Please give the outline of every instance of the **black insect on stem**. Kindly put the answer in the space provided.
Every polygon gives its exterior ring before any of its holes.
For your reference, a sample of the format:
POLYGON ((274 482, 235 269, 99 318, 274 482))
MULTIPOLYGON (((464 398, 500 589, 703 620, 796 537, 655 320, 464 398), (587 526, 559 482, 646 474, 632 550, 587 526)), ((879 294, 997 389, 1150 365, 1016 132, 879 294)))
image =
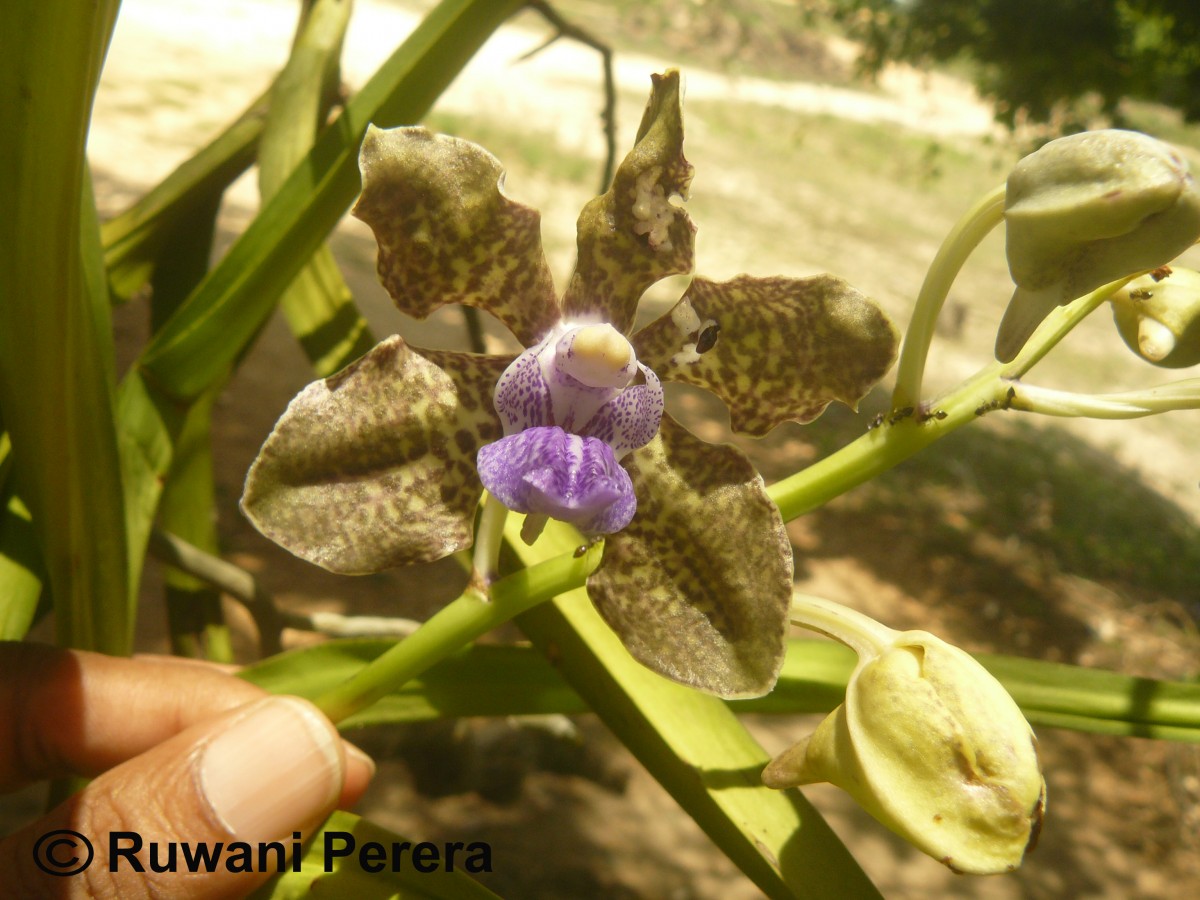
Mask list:
POLYGON ((587 539, 587 542, 578 546, 573 553, 573 558, 582 558, 589 550, 589 549, 602 541, 602 536, 594 536, 587 539))
POLYGON ((987 413, 998 410, 1007 410, 1012 408, 1013 403, 1016 398, 1016 388, 1010 385, 1003 400, 993 400, 983 404, 975 409, 975 416, 981 416, 987 413))

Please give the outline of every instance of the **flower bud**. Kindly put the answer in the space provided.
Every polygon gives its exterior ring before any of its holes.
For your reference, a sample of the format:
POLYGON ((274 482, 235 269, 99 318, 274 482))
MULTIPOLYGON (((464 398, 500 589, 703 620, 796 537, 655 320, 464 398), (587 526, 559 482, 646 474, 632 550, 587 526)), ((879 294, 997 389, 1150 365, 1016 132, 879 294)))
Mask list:
POLYGON ((1111 298, 1115 323, 1123 339, 1134 352, 1153 364, 1168 368, 1184 368, 1200 363, 1200 272, 1172 266, 1169 276, 1158 280, 1148 275, 1132 281, 1111 298))
POLYGON ((972 656, 923 631, 893 633, 893 641, 876 655, 862 657, 849 682, 845 702, 828 716, 811 737, 780 755, 763 771, 763 783, 775 788, 830 781, 849 793, 880 822, 958 873, 989 874, 1013 870, 1036 841, 1045 805, 1045 789, 1032 730, 1005 689, 972 656))
POLYGON ((1012 360, 1042 320, 1054 309, 1120 277, 1168 263, 1200 236, 1200 194, 1183 158, 1168 145, 1137 132, 1106 130, 1068 136, 1051 142, 1019 162, 1008 177, 1005 208, 1008 264, 1016 288, 997 334, 996 357, 1005 362, 1012 360))

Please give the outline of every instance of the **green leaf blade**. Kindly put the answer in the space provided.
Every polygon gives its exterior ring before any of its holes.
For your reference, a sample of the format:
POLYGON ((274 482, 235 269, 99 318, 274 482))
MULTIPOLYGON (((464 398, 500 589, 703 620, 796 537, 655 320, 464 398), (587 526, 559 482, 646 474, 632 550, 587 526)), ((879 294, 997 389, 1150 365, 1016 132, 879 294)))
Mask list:
POLYGON ((312 149, 229 252, 146 349, 138 363, 149 379, 172 397, 193 398, 221 372, 259 328, 285 288, 322 243, 358 192, 357 149, 368 124, 397 124, 419 120, 492 31, 521 4, 515 0, 493 3, 476 0, 444 0, 422 23, 345 108, 341 116, 323 132, 312 149))
POLYGON ((60 641, 78 647, 127 654, 132 638, 119 452, 113 418, 114 392, 108 301, 94 205, 87 179, 84 152, 89 111, 118 5, 111 0, 81 9, 75 3, 53 2, 4 4, 0 11, 0 33, 22 36, 6 49, 0 69, 0 194, 10 206, 0 221, 0 281, 6 293, 0 306, 0 407, 13 442, 15 484, 30 512, 56 608, 60 641))

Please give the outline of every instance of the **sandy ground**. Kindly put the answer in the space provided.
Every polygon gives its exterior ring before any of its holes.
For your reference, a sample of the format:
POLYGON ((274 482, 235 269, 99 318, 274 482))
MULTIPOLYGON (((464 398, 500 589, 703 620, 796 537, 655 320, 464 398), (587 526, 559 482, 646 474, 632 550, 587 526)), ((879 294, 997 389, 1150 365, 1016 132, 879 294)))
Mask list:
MULTIPOLYGON (((372 751, 391 754, 363 811, 386 826, 436 839, 491 841, 499 864, 492 888, 511 897, 749 898, 759 896, 598 723, 586 718, 579 724, 589 752, 564 775, 530 763, 529 737, 501 722, 366 737, 372 751), (508 780, 523 784, 514 802, 449 788, 446 774, 428 773, 428 759, 467 747, 517 747, 508 780)), ((1050 732, 1042 736, 1051 783, 1051 818, 1040 850, 1017 877, 960 879, 888 835, 836 790, 818 787, 809 792, 887 895, 921 897, 1177 897, 1200 892, 1196 835, 1197 760, 1190 749, 1050 732)), ((258 94, 287 55, 295 6, 281 0, 125 0, 96 107, 90 147, 102 210, 111 213, 166 174, 258 94)), ((1183 644, 1176 629, 1158 643, 1135 645, 1106 638, 1158 628, 1159 614, 1108 596, 1100 586, 1056 576, 1041 586, 1061 601, 1081 639, 1068 650, 1057 648, 1060 636, 1007 609, 1003 587, 980 587, 975 621, 957 607, 932 611, 973 582, 969 562, 937 554, 902 527, 877 543, 892 543, 888 564, 864 558, 852 504, 790 527, 794 542, 810 555, 800 573, 805 589, 860 605, 897 627, 940 625, 975 649, 1001 649, 1180 676, 1194 672, 1195 643, 1183 644)), ((309 379, 303 359, 280 322, 274 322, 217 411, 220 517, 230 559, 256 571, 281 600, 306 608, 394 614, 400 596, 406 613, 422 615, 453 590, 443 569, 396 573, 356 581, 351 603, 345 581, 304 566, 257 538, 234 512, 242 474, 283 405, 309 379)), ((513 61, 541 40, 528 14, 492 39, 440 101, 439 109, 467 116, 482 108, 499 117, 553 122, 561 148, 596 159, 599 69, 594 56, 563 41, 526 63, 513 61)), ((895 69, 872 91, 688 72, 688 98, 723 97, 784 109, 820 112, 943 136, 990 134, 989 109, 959 82, 895 69)), ((384 3, 359 1, 348 38, 344 73, 351 85, 361 83, 416 22, 416 14, 384 3)), ((368 254, 347 276, 380 334, 394 330, 394 314, 372 281, 368 254)), ((646 75, 672 61, 620 53, 616 71, 623 98, 644 96, 646 75)), ((235 230, 258 204, 252 179, 245 177, 231 193, 221 228, 235 230)), ((779 751, 812 724, 774 720, 754 724, 768 750, 779 751)), ((544 221, 570 223, 588 191, 543 198, 544 221)), ((971 547, 1003 567, 1014 547, 982 535, 971 547)), ((620 146, 628 146, 641 111, 637 100, 620 106, 620 146)), ((142 312, 127 308, 117 322, 126 347, 136 346, 142 312)), ((436 337, 446 319, 405 327, 416 342, 436 337)), ((365 231, 351 221, 340 240, 361 254, 365 231)))

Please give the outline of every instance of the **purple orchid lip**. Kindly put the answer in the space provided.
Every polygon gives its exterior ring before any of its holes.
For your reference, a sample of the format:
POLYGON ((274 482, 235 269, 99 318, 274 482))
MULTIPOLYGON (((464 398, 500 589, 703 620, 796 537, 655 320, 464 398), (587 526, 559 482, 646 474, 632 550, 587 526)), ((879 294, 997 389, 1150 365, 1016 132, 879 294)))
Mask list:
POLYGON ((477 458, 479 475, 487 491, 506 507, 516 512, 542 514, 574 525, 586 536, 610 534, 625 528, 636 512, 636 501, 630 477, 617 461, 611 447, 602 439, 571 434, 555 425, 527 429, 482 447, 477 458))

